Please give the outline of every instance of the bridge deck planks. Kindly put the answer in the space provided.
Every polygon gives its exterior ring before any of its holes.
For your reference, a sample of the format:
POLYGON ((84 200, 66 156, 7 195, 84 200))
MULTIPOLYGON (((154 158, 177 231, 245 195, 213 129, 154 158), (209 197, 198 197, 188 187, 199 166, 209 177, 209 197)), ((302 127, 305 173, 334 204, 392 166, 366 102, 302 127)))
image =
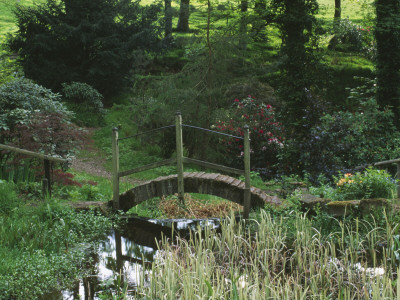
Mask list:
MULTIPOLYGON (((184 175, 185 192, 209 194, 218 196, 243 205, 245 183, 237 178, 217 173, 195 172, 186 172, 184 175)), ((177 175, 162 176, 139 185, 124 193, 120 197, 120 209, 127 211, 132 207, 142 202, 154 197, 160 197, 164 195, 169 195, 177 193, 177 175)), ((260 189, 252 187, 250 189, 252 206, 261 206, 267 203, 278 205, 281 204, 280 199, 269 195, 260 189)))

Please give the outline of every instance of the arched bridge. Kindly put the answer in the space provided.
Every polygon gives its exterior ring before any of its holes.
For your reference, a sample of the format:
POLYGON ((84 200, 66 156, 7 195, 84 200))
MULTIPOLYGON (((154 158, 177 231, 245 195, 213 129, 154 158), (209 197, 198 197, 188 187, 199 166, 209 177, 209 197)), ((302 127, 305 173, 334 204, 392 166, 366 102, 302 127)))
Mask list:
MULTIPOLYGON (((191 173, 184 173, 184 184, 185 192, 190 193, 196 193, 214 195, 231 201, 243 205, 244 197, 245 183, 238 179, 228 176, 216 173, 195 172, 191 173)), ((174 194, 178 192, 178 182, 177 175, 171 175, 158 178, 154 180, 145 182, 122 194, 119 198, 119 208, 124 211, 127 211, 131 208, 151 198, 174 194)), ((260 189, 251 186, 250 190, 251 194, 251 207, 263 206, 266 203, 278 205, 282 203, 278 197, 268 195, 260 189)))

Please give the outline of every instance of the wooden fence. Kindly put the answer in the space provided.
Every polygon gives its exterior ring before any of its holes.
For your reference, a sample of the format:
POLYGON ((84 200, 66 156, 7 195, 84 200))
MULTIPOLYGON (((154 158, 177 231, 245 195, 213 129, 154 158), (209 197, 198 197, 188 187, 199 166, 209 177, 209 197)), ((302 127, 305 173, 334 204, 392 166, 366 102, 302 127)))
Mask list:
POLYGON ((251 195, 250 190, 250 147, 249 128, 246 124, 244 128, 244 137, 240 137, 222 133, 215 131, 198 127, 182 124, 182 118, 180 112, 176 112, 175 125, 171 125, 163 127, 131 136, 122 138, 118 138, 118 129, 114 128, 112 131, 112 154, 113 176, 113 208, 118 211, 119 207, 119 198, 120 194, 119 185, 119 179, 122 177, 146 170, 151 169, 170 164, 176 164, 177 168, 178 182, 178 197, 183 203, 184 197, 184 181, 183 177, 184 167, 184 163, 189 163, 229 173, 244 175, 245 179, 244 204, 244 218, 248 218, 249 215, 251 195), (184 127, 188 127, 234 138, 244 140, 244 169, 237 169, 221 165, 185 157, 184 158, 183 151, 182 128, 184 127), (159 130, 174 127, 175 127, 176 135, 176 157, 143 166, 133 169, 124 171, 120 171, 119 158, 119 142, 124 139, 131 138, 159 130))
POLYGON ((44 161, 44 173, 45 177, 43 180, 43 194, 48 193, 51 197, 51 181, 50 162, 52 161, 61 163, 65 163, 69 161, 68 159, 65 159, 57 157, 50 156, 35 152, 6 145, 0 144, 0 149, 1 149, 33 157, 41 159, 44 161))

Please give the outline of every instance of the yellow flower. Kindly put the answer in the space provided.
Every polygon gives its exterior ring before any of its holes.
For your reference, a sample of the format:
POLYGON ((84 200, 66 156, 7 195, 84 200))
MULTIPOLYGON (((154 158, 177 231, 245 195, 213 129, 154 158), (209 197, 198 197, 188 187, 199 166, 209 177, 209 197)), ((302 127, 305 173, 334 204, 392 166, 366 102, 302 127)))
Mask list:
POLYGON ((345 184, 345 183, 349 183, 349 184, 354 182, 354 180, 351 180, 348 178, 349 176, 346 176, 347 174, 345 175, 346 177, 345 178, 341 178, 337 183, 337 186, 341 186, 345 184))

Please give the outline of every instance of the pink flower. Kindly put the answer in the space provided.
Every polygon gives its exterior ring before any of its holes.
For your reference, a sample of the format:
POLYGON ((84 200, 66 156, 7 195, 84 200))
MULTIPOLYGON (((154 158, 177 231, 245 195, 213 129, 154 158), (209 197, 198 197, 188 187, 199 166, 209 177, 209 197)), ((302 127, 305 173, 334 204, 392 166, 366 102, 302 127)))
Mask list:
POLYGON ((259 131, 260 135, 261 134, 264 132, 261 128, 259 131))
POLYGON ((272 106, 268 104, 266 107, 267 109, 271 109, 272 106))
POLYGON ((235 100, 234 98, 234 102, 239 102, 239 99, 236 98, 235 100))

